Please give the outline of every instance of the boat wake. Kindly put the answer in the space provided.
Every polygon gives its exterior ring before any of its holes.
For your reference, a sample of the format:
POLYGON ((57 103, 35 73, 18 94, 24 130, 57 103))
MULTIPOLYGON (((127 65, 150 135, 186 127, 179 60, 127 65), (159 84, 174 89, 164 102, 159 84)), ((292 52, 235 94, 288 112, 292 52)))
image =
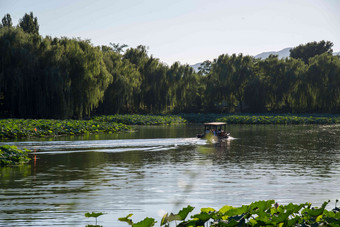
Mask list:
POLYGON ((70 141, 41 141, 17 142, 5 143, 9 145, 13 145, 33 151, 37 154, 60 154, 64 153, 85 152, 102 152, 111 153, 116 152, 139 151, 162 151, 166 150, 175 149, 185 146, 194 146, 207 144, 205 140, 194 138, 160 138, 158 139, 135 139, 113 140, 92 140, 70 141))

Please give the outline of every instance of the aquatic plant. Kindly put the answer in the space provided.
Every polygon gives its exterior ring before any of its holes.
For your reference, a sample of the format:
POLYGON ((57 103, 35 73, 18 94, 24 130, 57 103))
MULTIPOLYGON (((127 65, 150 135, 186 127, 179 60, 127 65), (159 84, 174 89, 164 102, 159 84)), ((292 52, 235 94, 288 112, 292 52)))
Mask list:
POLYGON ((188 113, 186 114, 179 114, 179 116, 180 116, 186 120, 191 123, 200 123, 209 122, 213 122, 218 121, 216 120, 225 116, 225 114, 220 114, 208 113, 204 114, 196 113, 188 113))
POLYGON ((152 218, 147 217, 141 221, 137 223, 134 223, 130 217, 134 214, 130 214, 125 217, 119 218, 118 219, 119 221, 128 223, 130 225, 133 227, 150 227, 155 226, 153 225, 157 222, 152 218))
POLYGON ((15 165, 26 163, 30 160, 29 156, 28 158, 29 150, 25 149, 22 150, 16 147, 17 146, 4 145, 2 146, 0 146, 0 166, 15 165))
POLYGON ((30 119, 2 119, 0 122, 0 138, 4 139, 11 138, 41 137, 46 137, 66 135, 75 135, 92 134, 109 133, 113 133, 131 130, 132 128, 123 124, 114 122, 109 122, 90 120, 60 120, 42 119, 38 120, 30 119))
POLYGON ((220 121, 230 124, 340 124, 340 116, 338 115, 226 115, 215 120, 220 121))
POLYGON ((102 215, 104 214, 101 212, 98 213, 94 212, 91 213, 87 212, 86 214, 85 212, 85 217, 89 218, 91 217, 95 218, 95 225, 87 225, 87 227, 101 227, 97 225, 97 218, 102 215))
POLYGON ((109 115, 97 116, 92 119, 96 121, 109 122, 117 122, 129 125, 164 125, 177 124, 186 123, 186 120, 179 116, 173 115, 145 115, 133 114, 121 115, 115 114, 117 115, 109 115))
POLYGON ((173 115, 140 115, 135 114, 131 115, 111 115, 97 116, 89 120, 52 120, 42 119, 38 120, 30 119, 4 119, 0 120, 0 138, 4 139, 13 138, 40 137, 49 137, 65 135, 78 135, 89 134, 112 133, 127 131, 132 130, 132 127, 126 125, 160 125, 183 124, 188 122, 195 123, 201 122, 220 121, 230 124, 340 124, 340 115, 254 115, 231 115, 209 114, 195 114, 173 115))
MULTIPOLYGON (((200 213, 192 215, 190 219, 186 220, 188 214, 194 210, 194 207, 188 206, 179 211, 177 214, 165 214, 161 221, 161 226, 169 227, 171 222, 176 221, 180 222, 175 226, 180 227, 207 226, 213 227, 228 226, 340 226, 340 209, 337 207, 329 211, 326 208, 330 201, 324 202, 320 208, 311 206, 311 203, 294 204, 290 203, 287 205, 280 205, 273 200, 252 202, 250 205, 242 205, 241 207, 225 206, 218 210, 211 208, 202 208, 200 213)), ((120 221, 128 222, 129 225, 135 226, 130 218, 133 214, 129 214, 126 218, 119 218, 120 221)), ((147 225, 140 225, 146 227, 154 225, 150 223, 147 225)))
POLYGON ((193 113, 191 114, 182 114, 178 115, 186 120, 191 123, 199 123, 219 121, 226 122, 229 124, 335 124, 340 123, 340 115, 322 114, 308 114, 310 115, 302 114, 295 114, 297 115, 289 114, 215 114, 211 113, 205 114, 197 114, 193 113))

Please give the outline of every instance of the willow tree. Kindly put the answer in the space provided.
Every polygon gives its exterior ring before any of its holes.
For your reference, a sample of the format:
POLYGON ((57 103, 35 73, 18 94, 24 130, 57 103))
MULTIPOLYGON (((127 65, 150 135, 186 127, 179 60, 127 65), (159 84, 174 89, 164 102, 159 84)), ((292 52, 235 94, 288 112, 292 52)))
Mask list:
POLYGON ((311 107, 315 112, 329 113, 333 112, 334 113, 338 112, 340 108, 340 61, 338 57, 330 55, 326 53, 321 55, 318 55, 310 59, 310 64, 306 73, 305 81, 309 86, 310 90, 310 94, 313 98, 313 102, 311 103, 311 107))
POLYGON ((40 63, 38 57, 34 51, 34 41, 35 37, 25 33, 20 29, 4 27, 0 30, 0 46, 1 50, 0 53, 1 57, 0 74, 1 87, 0 89, 3 99, 3 110, 12 116, 20 116, 22 117, 31 115, 33 111, 27 107, 34 103, 31 89, 36 89, 32 83, 38 75, 36 66, 40 63))
POLYGON ((81 118, 84 116, 89 116, 92 110, 97 107, 99 103, 103 98, 105 90, 112 80, 112 75, 108 73, 108 72, 103 61, 103 56, 99 47, 93 47, 89 41, 85 40, 63 38, 60 40, 60 44, 64 49, 64 54, 65 58, 61 66, 65 68, 67 74, 70 79, 70 88, 72 99, 72 103, 73 113, 76 118, 81 118))
POLYGON ((305 74, 306 68, 307 70, 307 65, 301 60, 299 59, 287 58, 284 61, 285 67, 284 74, 281 81, 282 82, 278 81, 278 83, 281 83, 279 91, 281 93, 280 96, 281 100, 280 98, 281 103, 280 112, 295 112, 294 108, 296 108, 294 106, 296 102, 295 98, 305 98, 298 95, 297 96, 297 91, 299 84, 303 83, 302 79, 305 74))
POLYGON ((267 111, 266 106, 266 99, 267 91, 266 87, 265 78, 261 72, 260 73, 259 62, 262 60, 255 60, 258 61, 254 63, 254 71, 253 76, 249 79, 247 84, 245 88, 244 97, 244 101, 248 112, 259 113, 265 112, 267 111))
POLYGON ((253 77, 253 68, 254 58, 250 56, 244 56, 241 54, 237 56, 235 54, 231 56, 230 63, 233 67, 231 67, 231 69, 229 73, 231 74, 230 78, 231 90, 235 97, 237 101, 240 108, 240 111, 243 112, 243 108, 244 98, 245 89, 249 80, 249 79, 253 77))
POLYGON ((167 67, 160 62, 159 59, 153 58, 152 56, 147 58, 145 63, 141 69, 140 67, 140 73, 142 74, 141 95, 143 98, 144 110, 150 112, 154 113, 161 112, 166 105, 167 86, 166 85, 166 75, 167 67))
POLYGON ((254 58, 250 56, 246 56, 233 54, 232 56, 226 55, 220 55, 212 64, 210 73, 213 80, 216 80, 215 85, 216 83, 215 89, 211 88, 211 92, 213 92, 212 96, 214 96, 219 100, 220 100, 219 104, 223 106, 227 106, 229 111, 233 111, 234 107, 239 106, 241 113, 243 110, 245 89, 249 80, 253 75, 254 58))
POLYGON ((210 72, 207 76, 207 81, 206 79, 207 84, 205 94, 206 102, 211 110, 215 109, 221 106, 227 106, 227 111, 233 110, 234 104, 234 100, 232 96, 231 88, 230 83, 230 76, 231 66, 229 60, 230 56, 222 54, 212 62, 210 72))
POLYGON ((12 116, 18 117, 43 118, 81 118, 89 115, 103 97, 105 90, 112 79, 111 75, 107 71, 103 62, 102 53, 99 49, 94 47, 87 41, 63 38, 61 40, 48 37, 44 38, 37 34, 24 32, 21 28, 9 28, 5 27, 0 30, 1 63, 0 68, 0 91, 2 95, 2 107, 3 111, 12 116))
POLYGON ((201 109, 202 103, 202 99, 201 95, 204 93, 200 89, 200 83, 198 74, 196 74, 191 66, 187 65, 182 65, 178 62, 175 62, 168 71, 167 76, 168 83, 170 88, 169 91, 169 96, 168 100, 171 105, 173 110, 177 112, 197 112, 201 109))
POLYGON ((128 60, 131 63, 136 67, 139 72, 141 76, 141 83, 140 88, 141 86, 141 91, 137 98, 138 108, 138 109, 142 109, 142 110, 146 108, 144 103, 145 99, 145 94, 144 90, 147 86, 144 71, 144 67, 149 58, 146 46, 140 45, 136 48, 130 48, 126 50, 124 54, 122 59, 128 60))
POLYGON ((108 87, 105 92, 103 103, 100 106, 99 111, 100 113, 109 114, 133 112, 137 111, 138 107, 138 96, 140 92, 141 76, 135 65, 126 59, 122 59, 120 52, 113 48, 104 46, 102 48, 104 56, 104 62, 108 71, 112 76, 113 80, 108 87))

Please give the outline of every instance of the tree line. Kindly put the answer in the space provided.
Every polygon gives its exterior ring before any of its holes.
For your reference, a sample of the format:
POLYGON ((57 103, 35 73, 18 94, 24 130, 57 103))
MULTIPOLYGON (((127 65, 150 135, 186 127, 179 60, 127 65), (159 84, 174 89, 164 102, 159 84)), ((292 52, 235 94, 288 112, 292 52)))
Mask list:
POLYGON ((263 60, 251 56, 222 54, 212 61, 204 61, 197 72, 189 65, 176 62, 169 66, 148 53, 147 47, 141 45, 135 48, 127 48, 127 46, 114 43, 106 46, 93 46, 89 40, 61 37, 63 38, 41 37, 37 18, 31 12, 20 19, 17 26, 13 26, 10 14, 4 15, 0 27, 0 113, 3 117, 38 118, 86 118, 94 114, 137 113, 161 113, 206 112, 225 113, 242 112, 263 113, 267 112, 302 113, 340 113, 340 58, 332 55, 333 43, 328 41, 312 42, 292 48, 289 58, 281 59, 273 55, 263 60))

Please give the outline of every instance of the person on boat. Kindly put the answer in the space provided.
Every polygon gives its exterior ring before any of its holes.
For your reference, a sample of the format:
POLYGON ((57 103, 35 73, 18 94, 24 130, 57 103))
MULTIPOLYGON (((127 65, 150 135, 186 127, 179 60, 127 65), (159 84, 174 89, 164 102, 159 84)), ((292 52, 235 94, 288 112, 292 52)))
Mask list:
POLYGON ((224 130, 221 130, 220 135, 220 136, 224 137, 225 135, 225 134, 224 130))

